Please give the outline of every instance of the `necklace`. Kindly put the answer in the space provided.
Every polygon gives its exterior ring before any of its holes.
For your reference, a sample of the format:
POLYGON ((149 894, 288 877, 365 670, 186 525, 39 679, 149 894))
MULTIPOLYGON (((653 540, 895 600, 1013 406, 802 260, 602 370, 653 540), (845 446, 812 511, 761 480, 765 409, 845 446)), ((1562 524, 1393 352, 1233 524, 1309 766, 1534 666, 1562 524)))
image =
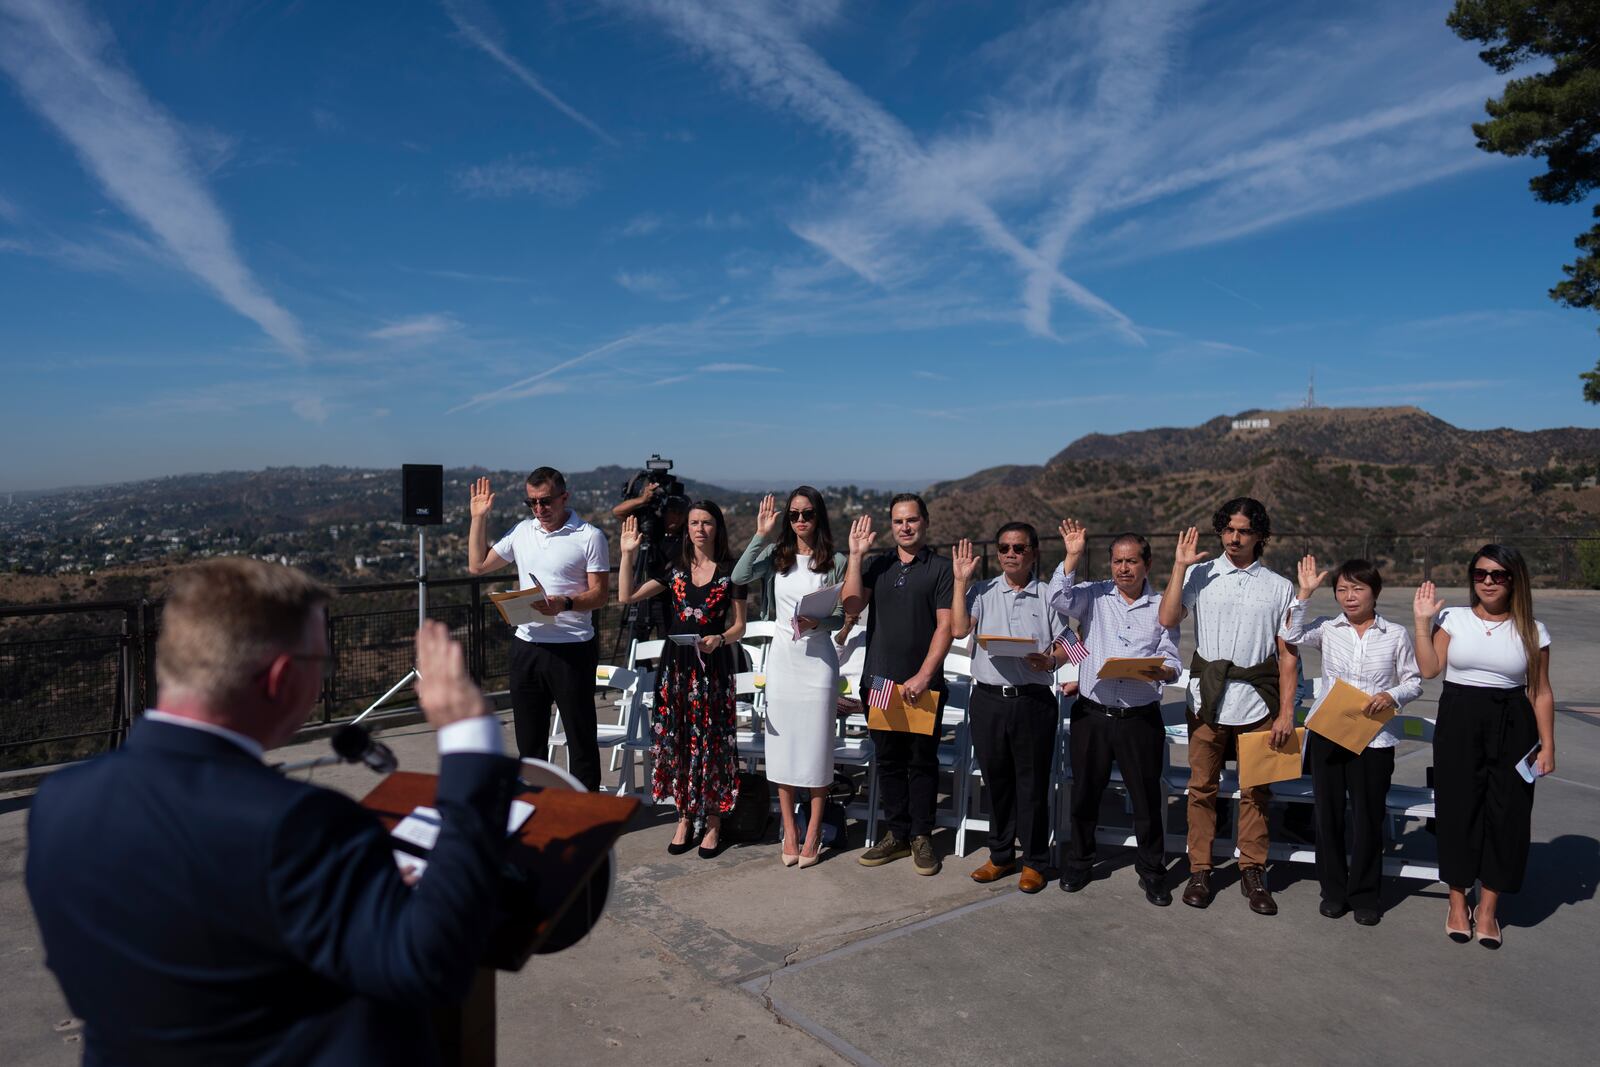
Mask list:
POLYGON ((1486 637, 1492 637, 1495 631, 1510 621, 1510 616, 1492 624, 1474 612, 1475 617, 1477 617, 1484 630, 1486 637))

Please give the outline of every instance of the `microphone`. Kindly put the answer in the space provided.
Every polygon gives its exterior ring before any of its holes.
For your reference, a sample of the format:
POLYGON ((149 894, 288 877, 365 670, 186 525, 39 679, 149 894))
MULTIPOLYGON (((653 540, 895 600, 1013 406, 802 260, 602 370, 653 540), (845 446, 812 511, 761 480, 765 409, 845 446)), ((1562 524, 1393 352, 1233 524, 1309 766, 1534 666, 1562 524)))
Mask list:
POLYGON ((274 769, 284 774, 326 766, 341 762, 360 763, 379 774, 388 774, 397 769, 397 758, 388 746, 373 739, 365 728, 353 722, 340 727, 332 736, 331 743, 335 754, 288 763, 273 764, 274 769))
POLYGON ((346 762, 361 763, 377 773, 387 774, 397 769, 397 760, 392 750, 386 745, 373 739, 366 729, 359 725, 351 723, 339 728, 332 736, 331 743, 336 754, 346 762))

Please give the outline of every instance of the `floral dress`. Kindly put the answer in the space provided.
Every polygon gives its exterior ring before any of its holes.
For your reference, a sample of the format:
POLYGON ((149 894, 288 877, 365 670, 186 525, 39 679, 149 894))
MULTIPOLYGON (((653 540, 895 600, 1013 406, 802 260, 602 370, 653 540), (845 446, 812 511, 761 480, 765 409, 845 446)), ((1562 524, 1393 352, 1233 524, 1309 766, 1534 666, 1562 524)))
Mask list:
MULTIPOLYGON (((738 794, 735 675, 737 670, 734 649, 726 646, 704 654, 696 647, 668 642, 664 650, 652 719, 654 748, 653 795, 659 801, 671 798, 682 817, 690 819, 698 832, 708 816, 724 816, 731 812, 738 794)), ((723 568, 708 584, 696 587, 683 567, 673 565, 660 577, 670 593, 671 606, 669 634, 710 635, 726 631, 731 602, 746 599, 747 587, 733 584, 723 568)))

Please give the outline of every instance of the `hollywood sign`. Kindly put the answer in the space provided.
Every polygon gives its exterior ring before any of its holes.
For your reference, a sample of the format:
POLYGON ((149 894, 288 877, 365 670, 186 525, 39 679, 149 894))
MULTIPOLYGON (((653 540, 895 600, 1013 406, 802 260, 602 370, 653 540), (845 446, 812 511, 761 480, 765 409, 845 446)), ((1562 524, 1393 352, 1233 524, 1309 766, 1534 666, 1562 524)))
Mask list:
POLYGON ((1233 419, 1230 426, 1234 430, 1264 430, 1270 428, 1271 422, 1269 418, 1256 418, 1252 419, 1233 419))

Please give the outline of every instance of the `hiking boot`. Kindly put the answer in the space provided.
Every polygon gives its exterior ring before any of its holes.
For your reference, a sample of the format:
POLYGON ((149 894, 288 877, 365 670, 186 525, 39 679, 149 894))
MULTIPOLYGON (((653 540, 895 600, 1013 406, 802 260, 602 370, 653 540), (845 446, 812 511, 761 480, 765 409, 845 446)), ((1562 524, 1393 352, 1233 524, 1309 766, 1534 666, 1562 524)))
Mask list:
POLYGON ((912 839, 910 849, 913 860, 914 868, 917 874, 928 876, 937 874, 941 868, 941 863, 936 854, 931 837, 926 835, 920 835, 912 839))
POLYGON ((871 867, 879 866, 912 855, 912 848, 903 840, 898 838, 892 830, 885 833, 877 844, 863 852, 858 861, 861 865, 871 867))

